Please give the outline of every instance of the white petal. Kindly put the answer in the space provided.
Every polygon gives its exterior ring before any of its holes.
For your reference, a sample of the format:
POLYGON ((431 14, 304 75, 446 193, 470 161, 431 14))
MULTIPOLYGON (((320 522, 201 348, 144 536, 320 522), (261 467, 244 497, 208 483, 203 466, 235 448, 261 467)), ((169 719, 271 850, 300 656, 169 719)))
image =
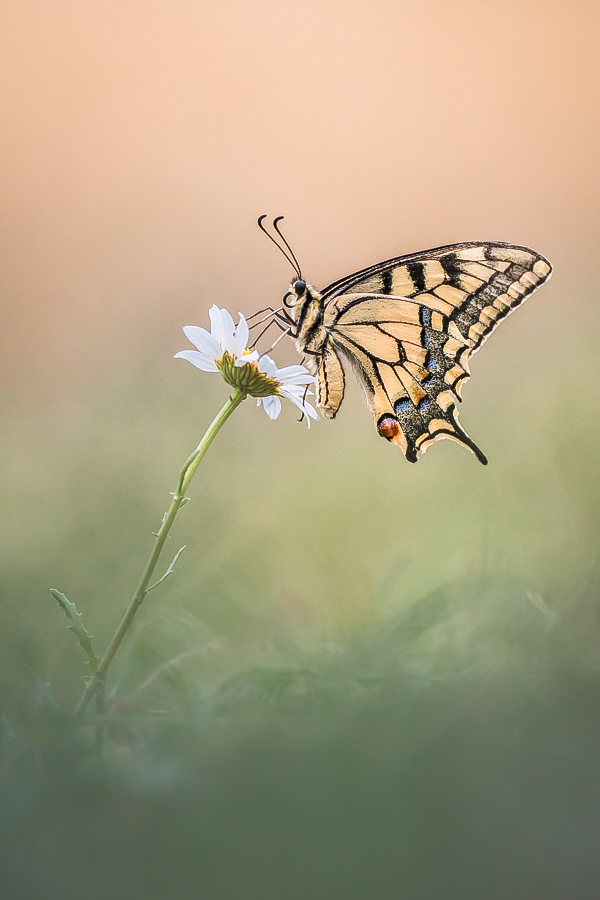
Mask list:
POLYGON ((249 328, 245 318, 240 312, 239 317, 239 322, 235 330, 234 341, 234 352, 236 357, 241 356, 246 348, 249 337, 249 328))
POLYGON ((296 399, 301 400, 306 397, 314 395, 312 391, 308 390, 308 386, 300 385, 280 385, 279 393, 288 397, 292 396, 296 399))
POLYGON ((279 370, 277 374, 277 378, 280 383, 290 389, 296 387, 298 388, 316 383, 316 378, 309 374, 292 376, 286 377, 281 374, 282 370, 279 370))
POLYGON ((259 357, 258 351, 252 351, 252 352, 236 358, 234 365, 237 367, 250 363, 256 362, 259 357))
POLYGON ((219 343, 222 349, 227 350, 230 354, 234 355, 234 338, 235 326, 234 321, 230 313, 225 309, 213 305, 209 311, 209 315, 211 322, 211 332, 213 336, 219 343))
POLYGON ((271 395, 262 399, 263 406, 268 416, 273 420, 279 416, 281 409, 281 402, 278 396, 271 395))
POLYGON ((299 396, 281 387, 280 391, 281 395, 296 405, 306 416, 308 428, 310 425, 310 418, 317 420, 319 417, 315 410, 312 406, 303 396, 299 396))
POLYGON ((314 376, 310 374, 304 366, 300 365, 291 365, 278 370, 278 378, 281 382, 292 381, 301 384, 310 383, 316 380, 314 376), (305 381, 308 377, 309 381, 305 381))
POLYGON ((183 328, 184 333, 190 342, 195 345, 199 351, 218 359, 222 354, 222 350, 221 346, 215 338, 205 329, 198 326, 190 325, 183 328))
POLYGON ((278 379, 278 370, 276 365, 270 357, 266 355, 262 355, 258 361, 258 367, 261 372, 271 378, 278 379))
POLYGON ((174 358, 181 358, 185 359, 201 370, 208 372, 217 372, 218 370, 213 357, 199 351, 185 350, 176 354, 174 358))

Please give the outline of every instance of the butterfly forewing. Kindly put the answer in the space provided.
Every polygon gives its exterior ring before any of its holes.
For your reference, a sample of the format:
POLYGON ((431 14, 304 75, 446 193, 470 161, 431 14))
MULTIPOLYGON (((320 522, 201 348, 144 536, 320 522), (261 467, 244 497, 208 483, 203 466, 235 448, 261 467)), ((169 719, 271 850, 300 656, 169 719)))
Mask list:
POLYGON ((468 360, 500 322, 550 276, 552 269, 547 260, 527 248, 498 243, 468 243, 454 245, 382 262, 330 285, 321 295, 324 308, 323 325, 329 337, 316 364, 321 396, 328 398, 322 406, 326 415, 334 416, 343 396, 343 373, 336 354, 344 355, 353 365, 365 387, 379 433, 402 448, 408 460, 414 461, 435 439, 452 438, 467 446, 483 463, 487 460, 459 425, 455 406, 463 383, 469 376, 468 360))

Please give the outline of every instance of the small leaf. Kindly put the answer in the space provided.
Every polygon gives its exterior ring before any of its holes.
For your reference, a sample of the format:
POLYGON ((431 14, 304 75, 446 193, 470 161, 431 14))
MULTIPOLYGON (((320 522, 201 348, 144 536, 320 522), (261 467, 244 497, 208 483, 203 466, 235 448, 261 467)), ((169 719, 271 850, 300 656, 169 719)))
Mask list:
POLYGON ((96 673, 98 665, 98 661, 92 645, 92 637, 83 624, 82 615, 78 611, 74 603, 70 602, 64 594, 55 589, 49 589, 52 595, 62 608, 70 622, 68 629, 72 631, 76 636, 80 645, 86 653, 92 673, 96 673))
POLYGON ((157 582, 152 585, 146 590, 146 595, 155 588, 159 586, 173 571, 175 565, 179 557, 187 545, 183 545, 177 552, 174 557, 171 563, 164 574, 157 582))

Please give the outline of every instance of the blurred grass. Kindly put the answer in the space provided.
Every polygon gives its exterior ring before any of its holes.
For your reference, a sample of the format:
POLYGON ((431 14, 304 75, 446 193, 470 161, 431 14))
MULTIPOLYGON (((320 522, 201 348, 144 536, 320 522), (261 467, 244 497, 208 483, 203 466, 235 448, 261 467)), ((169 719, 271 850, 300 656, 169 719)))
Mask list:
POLYGON ((186 366, 149 357, 128 379, 78 389, 51 404, 28 402, 6 407, 7 437, 1 451, 4 504, 0 677, 4 866, 12 897, 81 897, 126 897, 397 897, 590 897, 598 866, 592 838, 598 827, 598 529, 600 494, 595 464, 599 433, 590 384, 597 383, 595 335, 585 324, 591 304, 574 313, 572 331, 563 335, 559 316, 540 341, 525 317, 509 363, 499 336, 475 362, 461 421, 492 460, 486 469, 450 441, 436 445, 414 468, 376 437, 362 400, 353 386, 340 419, 305 429, 290 406, 275 424, 248 401, 224 429, 200 469, 163 561, 165 568, 180 545, 188 544, 174 572, 141 608, 133 635, 112 666, 106 715, 107 757, 94 761, 90 727, 74 727, 69 714, 80 692, 85 660, 48 590, 55 586, 76 603, 99 648, 104 648, 135 585, 181 464, 224 399, 225 385, 186 366), (549 376, 557 344, 571 360, 568 380, 549 376))

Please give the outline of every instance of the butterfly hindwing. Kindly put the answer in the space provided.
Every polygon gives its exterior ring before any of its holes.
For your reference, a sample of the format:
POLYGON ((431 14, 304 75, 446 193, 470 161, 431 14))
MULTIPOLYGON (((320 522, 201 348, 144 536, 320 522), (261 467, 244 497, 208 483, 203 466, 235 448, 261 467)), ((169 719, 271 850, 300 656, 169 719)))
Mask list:
POLYGON ((334 416, 343 396, 343 372, 339 359, 340 354, 350 361, 364 384, 379 434, 398 444, 411 462, 435 440, 451 437, 469 448, 484 464, 487 460, 458 423, 456 408, 463 382, 469 377, 468 360, 505 316, 515 309, 552 274, 548 261, 527 248, 497 243, 473 243, 453 245, 383 262, 332 284, 323 292, 324 324, 328 337, 316 365, 321 397, 328 397, 323 408, 326 415, 334 416))
MULTIPOLYGON (((422 343, 411 343, 402 332, 406 323, 393 323, 403 338, 397 338, 392 345, 385 331, 389 323, 362 326, 362 332, 357 331, 360 326, 340 326, 330 333, 331 349, 344 356, 352 364, 365 388, 379 434, 399 445, 409 461, 416 461, 418 457, 434 440, 444 437, 454 438, 470 448, 481 461, 486 460, 458 424, 455 409, 456 395, 460 382, 469 375, 466 360, 461 364, 457 358, 460 352, 468 350, 467 345, 431 327, 423 327, 418 330, 422 343), (447 355, 444 347, 452 341, 451 352, 456 355, 447 355)), ((407 324, 405 329, 416 328, 413 324, 407 324)))
POLYGON ((333 418, 336 414, 343 399, 345 387, 345 380, 344 371, 337 353, 326 343, 322 351, 315 358, 317 382, 318 388, 317 402, 324 415, 328 418, 333 418))

